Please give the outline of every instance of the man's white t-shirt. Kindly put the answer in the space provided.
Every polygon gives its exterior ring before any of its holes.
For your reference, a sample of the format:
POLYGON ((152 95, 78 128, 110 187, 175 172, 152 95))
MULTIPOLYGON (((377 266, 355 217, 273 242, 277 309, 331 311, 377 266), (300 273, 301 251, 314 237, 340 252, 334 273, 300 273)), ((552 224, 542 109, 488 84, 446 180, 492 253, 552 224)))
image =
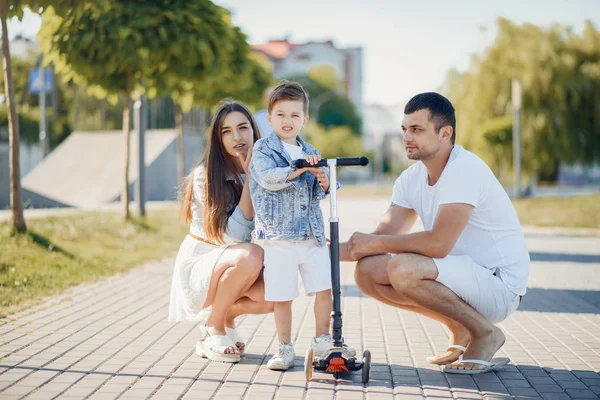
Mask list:
POLYGON ((415 210, 422 221, 425 230, 431 230, 440 205, 452 203, 464 203, 474 206, 473 212, 465 228, 448 256, 469 256, 477 264, 491 270, 498 269, 500 277, 509 290, 518 295, 525 294, 530 265, 530 260, 525 241, 516 212, 507 194, 491 170, 479 157, 459 146, 455 145, 439 180, 432 187, 428 183, 427 169, 422 162, 417 162, 402 173, 395 183, 393 191, 392 202, 397 205, 415 210))

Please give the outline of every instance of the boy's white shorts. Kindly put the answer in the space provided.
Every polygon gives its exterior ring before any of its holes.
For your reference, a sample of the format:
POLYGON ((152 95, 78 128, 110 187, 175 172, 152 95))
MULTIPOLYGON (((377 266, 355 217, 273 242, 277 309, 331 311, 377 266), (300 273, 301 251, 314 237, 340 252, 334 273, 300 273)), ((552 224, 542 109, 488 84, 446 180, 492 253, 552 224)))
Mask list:
POLYGON ((319 247, 314 239, 306 241, 266 240, 256 241, 264 250, 264 264, 265 300, 280 302, 293 300, 299 296, 298 282, 298 271, 302 277, 304 291, 308 296, 332 288, 329 250, 328 246, 319 247))

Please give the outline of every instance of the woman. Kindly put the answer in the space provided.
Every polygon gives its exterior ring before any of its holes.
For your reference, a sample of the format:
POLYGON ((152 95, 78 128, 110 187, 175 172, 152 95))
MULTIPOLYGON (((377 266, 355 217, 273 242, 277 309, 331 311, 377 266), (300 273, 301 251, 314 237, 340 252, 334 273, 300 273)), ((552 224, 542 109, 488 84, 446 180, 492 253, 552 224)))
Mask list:
POLYGON ((249 243, 253 226, 254 209, 250 198, 248 172, 254 142, 261 137, 252 115, 247 108, 237 101, 228 100, 221 103, 213 116, 206 150, 200 162, 188 176, 183 203, 182 214, 183 220, 190 225, 190 231, 180 247, 174 269, 169 315, 171 321, 200 321, 201 337, 196 346, 197 353, 214 361, 229 362, 238 362, 244 350, 243 340, 235 330, 235 318, 244 314, 259 314, 273 312, 273 304, 264 300, 264 285, 262 277, 263 259, 262 247, 249 243))

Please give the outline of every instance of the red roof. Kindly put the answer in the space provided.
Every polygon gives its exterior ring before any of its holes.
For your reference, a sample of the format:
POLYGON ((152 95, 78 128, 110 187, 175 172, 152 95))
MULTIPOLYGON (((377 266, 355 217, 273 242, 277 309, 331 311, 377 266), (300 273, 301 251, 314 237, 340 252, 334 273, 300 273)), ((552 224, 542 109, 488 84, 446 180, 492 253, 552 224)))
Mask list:
POLYGON ((253 50, 259 51, 263 53, 269 57, 275 59, 279 59, 287 57, 291 49, 300 45, 290 43, 285 39, 283 40, 271 40, 266 43, 253 45, 252 46, 253 50))

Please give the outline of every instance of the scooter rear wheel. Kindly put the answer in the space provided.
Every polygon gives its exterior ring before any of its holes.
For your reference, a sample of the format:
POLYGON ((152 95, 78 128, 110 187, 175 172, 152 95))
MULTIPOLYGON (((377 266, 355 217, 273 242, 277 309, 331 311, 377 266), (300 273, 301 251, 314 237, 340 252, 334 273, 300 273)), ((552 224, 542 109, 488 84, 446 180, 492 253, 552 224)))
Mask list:
POLYGON ((363 384, 368 382, 370 377, 371 363, 371 354, 369 350, 365 350, 363 353, 363 359, 362 376, 362 380, 363 384))

